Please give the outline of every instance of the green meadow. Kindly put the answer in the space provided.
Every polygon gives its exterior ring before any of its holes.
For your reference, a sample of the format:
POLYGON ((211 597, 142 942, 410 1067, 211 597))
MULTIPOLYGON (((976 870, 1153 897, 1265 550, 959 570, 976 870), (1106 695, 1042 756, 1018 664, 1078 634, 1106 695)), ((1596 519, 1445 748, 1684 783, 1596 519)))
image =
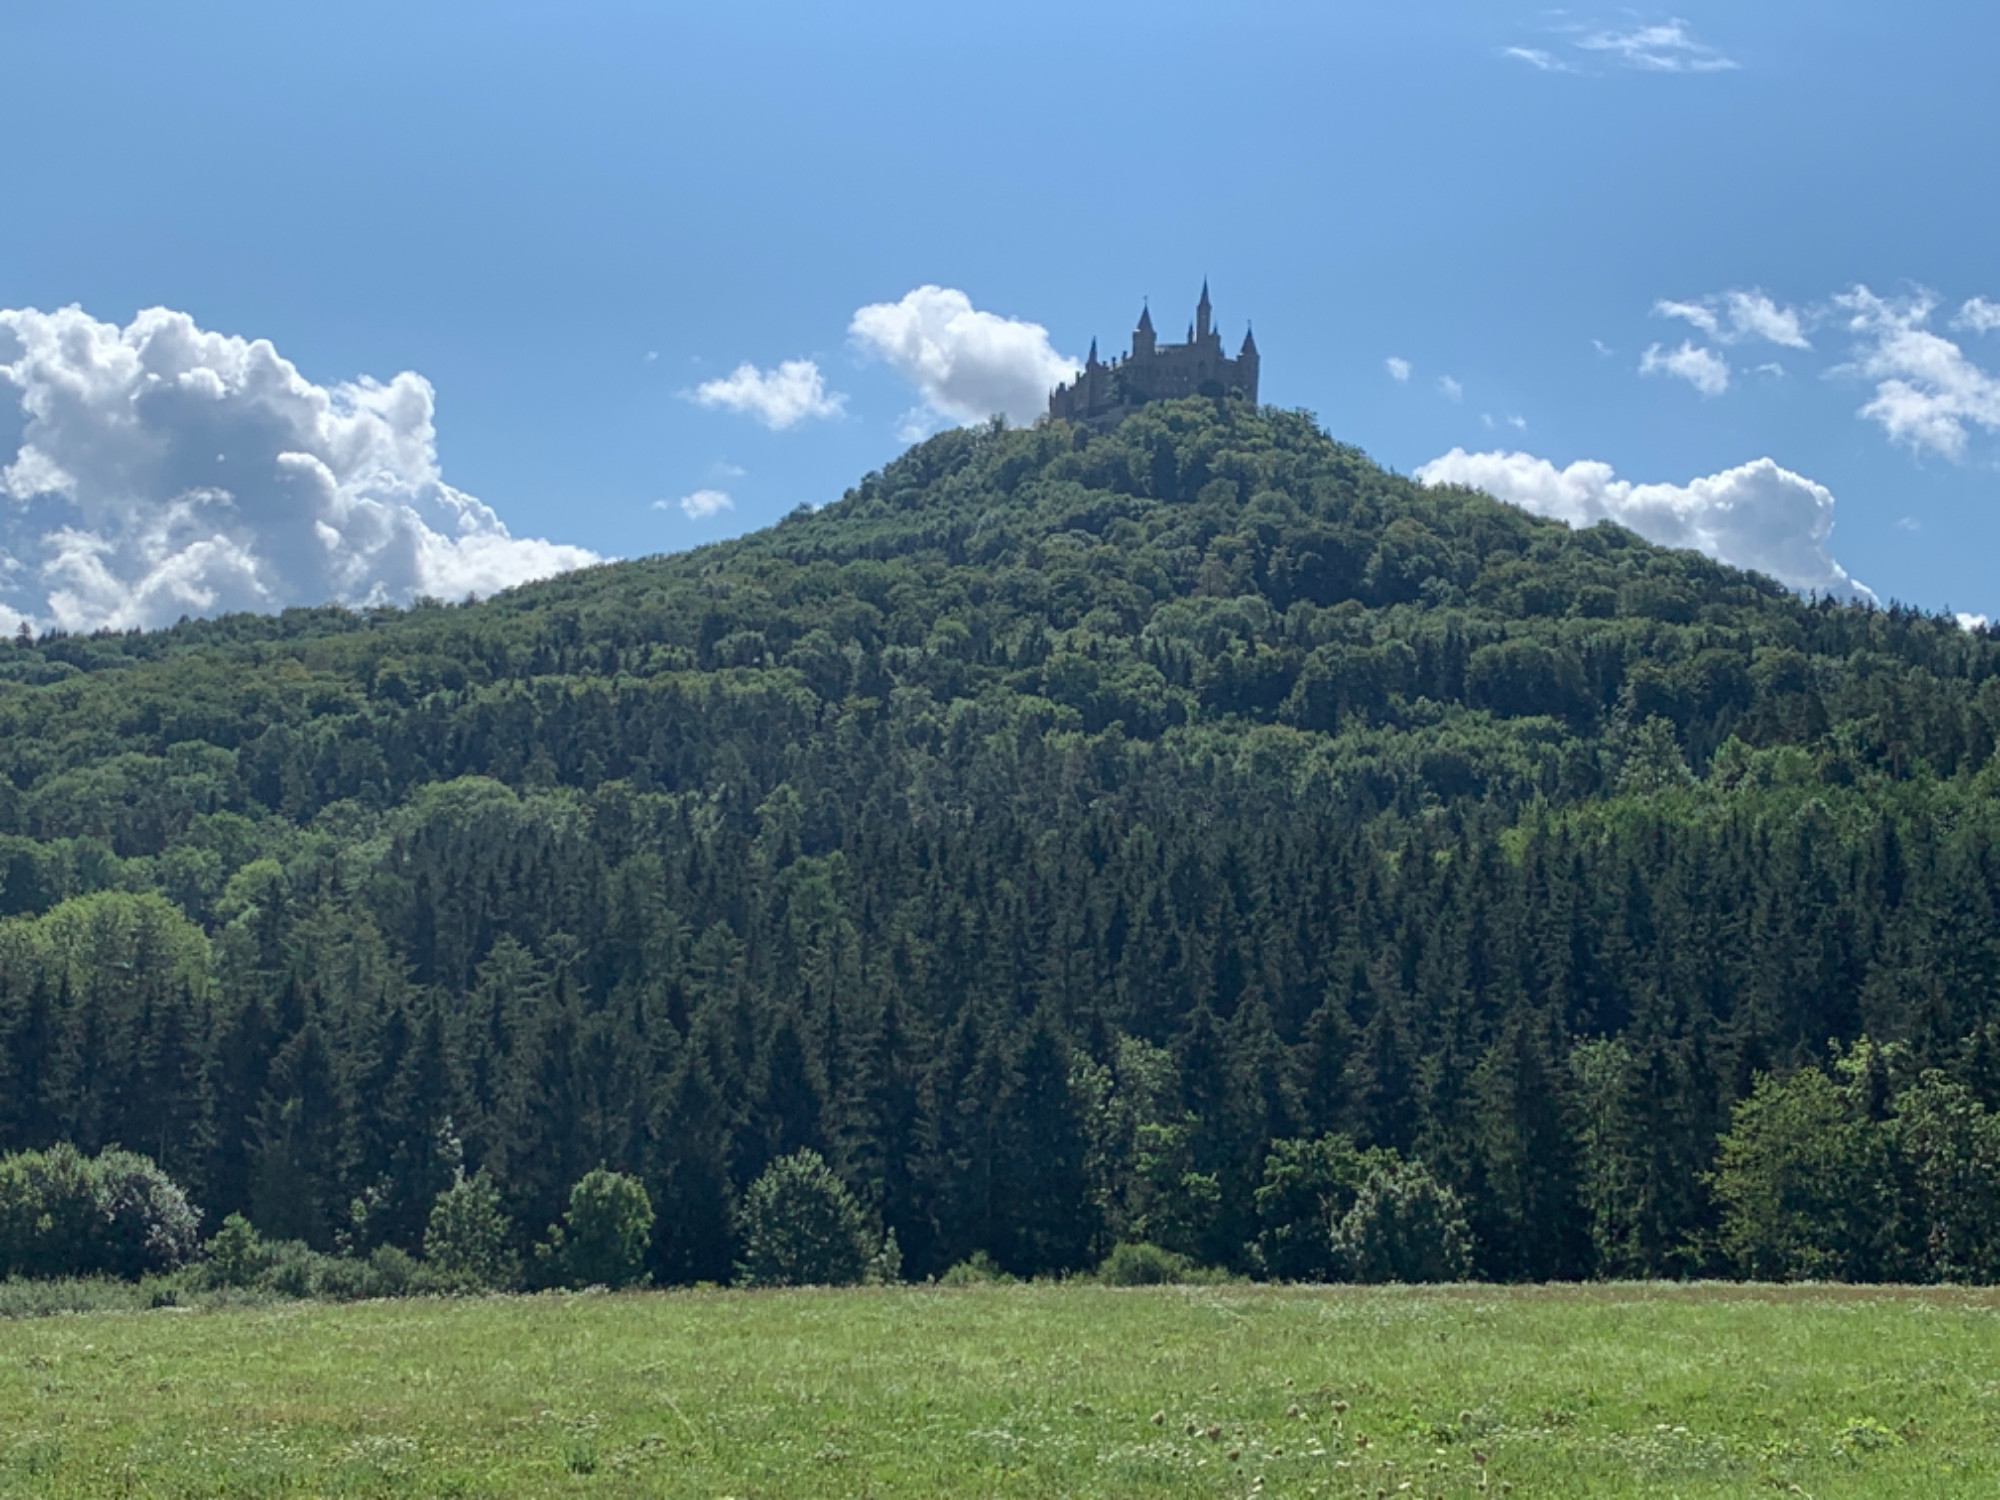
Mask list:
POLYGON ((81 1314, 0 1323, 0 1494, 97 1496, 333 1495, 870 1496, 1615 1496, 1990 1496, 2000 1492, 2000 1296, 1972 1291, 1609 1285, 1580 1288, 1304 1289, 1236 1285, 1122 1290, 1078 1284, 776 1292, 707 1291, 81 1314))

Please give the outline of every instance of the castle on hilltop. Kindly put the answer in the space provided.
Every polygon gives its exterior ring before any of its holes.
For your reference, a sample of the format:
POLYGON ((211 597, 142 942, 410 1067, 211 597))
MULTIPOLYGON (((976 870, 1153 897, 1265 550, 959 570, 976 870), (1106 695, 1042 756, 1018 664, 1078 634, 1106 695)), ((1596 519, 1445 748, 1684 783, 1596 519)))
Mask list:
POLYGON ((1120 417, 1145 402, 1189 396, 1234 397, 1256 404, 1258 397, 1259 355, 1252 335, 1247 331, 1237 357, 1225 356, 1220 335, 1212 326, 1212 309, 1205 281, 1193 321, 1184 344, 1158 344, 1149 308, 1142 310, 1128 357, 1101 362, 1094 338, 1085 367, 1072 382, 1058 385, 1049 398, 1049 415, 1073 422, 1099 422, 1120 417))

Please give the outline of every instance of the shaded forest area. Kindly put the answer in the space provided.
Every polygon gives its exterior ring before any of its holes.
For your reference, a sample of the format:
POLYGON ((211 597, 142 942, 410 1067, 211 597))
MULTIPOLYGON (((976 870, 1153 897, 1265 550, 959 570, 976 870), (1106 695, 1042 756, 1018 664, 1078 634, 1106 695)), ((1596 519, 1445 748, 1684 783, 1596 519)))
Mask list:
POLYGON ((153 1157, 205 1212, 324 1249, 414 1248, 458 1164, 485 1173, 527 1246, 596 1166, 637 1177, 657 1211, 647 1268, 663 1281, 730 1278, 742 1195, 780 1158, 818 1151, 920 1278, 981 1255, 1016 1275, 1084 1268, 1131 1240, 1253 1275, 1339 1275, 1337 1223, 1371 1170, 1408 1162, 1456 1203, 1474 1272, 1497 1279, 1705 1274, 2000 1277, 2000 924, 1995 923, 2000 643, 1942 617, 1799 600, 1771 582, 1601 526, 1577 533, 1464 491, 1420 489, 1324 436, 1309 416, 1193 401, 1147 408, 1112 431, 963 429, 927 441, 826 508, 697 553, 593 569, 478 603, 226 618, 144 635, 16 640, 0 663, 0 1150, 121 1147, 153 1157))

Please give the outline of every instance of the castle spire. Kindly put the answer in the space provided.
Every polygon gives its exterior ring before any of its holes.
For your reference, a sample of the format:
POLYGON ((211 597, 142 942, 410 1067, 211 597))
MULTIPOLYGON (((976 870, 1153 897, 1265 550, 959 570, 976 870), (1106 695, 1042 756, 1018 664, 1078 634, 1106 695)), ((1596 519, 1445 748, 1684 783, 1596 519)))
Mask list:
POLYGON ((1142 314, 1135 331, 1151 335, 1155 330, 1150 315, 1149 303, 1142 303, 1142 314))
POLYGON ((1254 334, 1246 323, 1246 334, 1239 354, 1255 358, 1258 352, 1254 340, 1254 334))
POLYGON ((1142 306, 1142 314, 1133 336, 1131 352, 1133 358, 1142 359, 1151 357, 1155 351, 1156 337, 1148 305, 1142 306))
POLYGON ((1212 312, 1208 284, 1204 277, 1200 299, 1197 307, 1194 337, 1205 341, 1210 335, 1212 312))
POLYGON ((1100 364, 1097 340, 1093 335, 1086 363, 1086 368, 1093 369, 1100 364))

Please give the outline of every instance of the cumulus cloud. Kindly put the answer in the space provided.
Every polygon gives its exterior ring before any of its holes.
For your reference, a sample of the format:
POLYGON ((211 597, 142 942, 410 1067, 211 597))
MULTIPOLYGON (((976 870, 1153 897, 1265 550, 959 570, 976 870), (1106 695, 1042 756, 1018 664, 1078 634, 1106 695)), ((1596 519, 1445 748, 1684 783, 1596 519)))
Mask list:
POLYGON ((488 592, 599 560, 586 549, 512 535, 488 506, 443 482, 436 457, 433 388, 415 373, 322 386, 311 383, 269 343, 204 331, 186 314, 155 307, 121 328, 72 307, 58 311, 0 310, 0 393, 18 397, 17 423, 0 411, 0 611, 71 630, 157 626, 182 616, 333 602, 361 605, 488 592))
POLYGON ((1666 73, 1707 73, 1735 70, 1739 65, 1717 49, 1697 38, 1684 20, 1675 19, 1663 23, 1591 30, 1579 35, 1573 44, 1579 49, 1619 65, 1643 71, 1666 73))
POLYGON ((1967 357, 1960 346, 1927 327, 1937 301, 1928 291, 1901 298, 1883 298, 1861 285, 1833 300, 1848 316, 1848 326, 1856 337, 1856 356, 1843 370, 1876 381, 1874 398, 1860 409, 1860 415, 1878 423, 1891 439, 1955 459, 1963 456, 1970 424, 1989 431, 2000 430, 2000 380, 1967 357))
POLYGON ((679 508, 688 518, 697 520, 710 518, 722 512, 733 510, 733 501, 727 492, 704 487, 681 498, 677 503, 679 508))
POLYGON ((1449 400, 1455 402, 1462 402, 1464 391, 1461 382, 1446 374, 1438 379, 1438 391, 1449 400))
POLYGON ((1734 344, 1757 338, 1801 351, 1812 347, 1804 332, 1802 315, 1795 308, 1783 307, 1761 291, 1734 290, 1691 302, 1661 300, 1655 304, 1655 314, 1685 320, 1719 343, 1734 344))
POLYGON ((748 362, 741 363, 729 375, 704 382, 694 391, 694 400, 701 405, 750 415, 772 430, 784 430, 806 419, 838 416, 844 408, 845 396, 827 391, 821 371, 812 359, 786 360, 773 370, 765 371, 748 362))
MULTIPOLYGON (((853 314, 849 334, 861 348, 887 362, 916 388, 929 410, 945 421, 974 422, 1000 413, 1023 426, 1046 412, 1050 390, 1076 373, 1082 362, 1055 351, 1043 326, 976 309, 964 291, 924 284, 897 301, 866 305, 853 314)), ((915 430, 922 425, 905 419, 904 430, 915 430)))
POLYGON ((1686 380, 1705 396, 1717 396, 1727 391, 1730 381, 1730 367, 1726 361, 1710 349, 1685 342, 1670 351, 1657 343, 1649 347, 1642 354, 1639 371, 1643 375, 1662 374, 1686 380))
POLYGON ((2000 304, 1983 297, 1973 297, 1964 303, 1952 325, 1956 329, 1977 333, 1988 333, 2000 328, 2000 304))
POLYGON ((1401 383, 1407 383, 1411 378, 1414 369, 1408 360, 1392 356, 1385 360, 1385 367, 1392 380, 1401 383))
POLYGON ((1422 484, 1470 486, 1533 512, 1582 527, 1608 519, 1660 545, 1696 549, 1724 563, 1765 573, 1794 589, 1853 599, 1873 599, 1872 592, 1848 574, 1827 549, 1834 521, 1835 498, 1824 486, 1763 459, 1682 485, 1634 483, 1617 478, 1610 464, 1583 460, 1562 468, 1527 453, 1472 453, 1457 448, 1415 471, 1422 484))

